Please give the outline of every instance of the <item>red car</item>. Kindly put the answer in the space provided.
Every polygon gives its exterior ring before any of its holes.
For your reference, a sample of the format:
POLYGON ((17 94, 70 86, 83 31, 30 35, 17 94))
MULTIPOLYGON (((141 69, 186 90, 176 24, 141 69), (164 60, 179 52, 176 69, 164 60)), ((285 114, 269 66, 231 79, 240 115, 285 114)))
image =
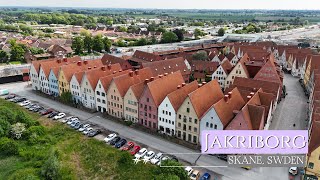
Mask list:
POLYGON ((132 150, 130 152, 131 155, 135 155, 141 148, 140 146, 134 146, 132 150))
POLYGON ((53 109, 46 109, 48 110, 44 110, 39 113, 42 115, 47 115, 51 113, 52 111, 53 113, 53 109))
POLYGON ((122 149, 123 151, 127 151, 133 148, 134 147, 134 143, 132 142, 128 142, 122 149))

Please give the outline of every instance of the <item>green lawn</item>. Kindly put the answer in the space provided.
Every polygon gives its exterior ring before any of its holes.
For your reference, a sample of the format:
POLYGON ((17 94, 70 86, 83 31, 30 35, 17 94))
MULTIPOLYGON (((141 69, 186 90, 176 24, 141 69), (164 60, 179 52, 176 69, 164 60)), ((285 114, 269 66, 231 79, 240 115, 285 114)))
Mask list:
MULTIPOLYGON (((77 132, 58 122, 53 121, 33 113, 22 110, 26 116, 40 123, 37 127, 41 126, 45 129, 44 133, 39 133, 38 136, 28 135, 23 135, 24 138, 14 141, 18 147, 18 153, 14 155, 1 154, 1 145, 7 138, 1 138, 0 132, 0 180, 4 179, 8 180, 13 179, 44 179, 42 174, 45 164, 52 156, 57 157, 59 168, 59 179, 109 179, 122 180, 135 179, 139 180, 162 179, 157 177, 164 174, 176 177, 174 171, 149 164, 138 163, 136 166, 132 160, 133 157, 126 152, 122 152, 102 142, 92 138, 88 138, 77 132), (169 172, 169 174, 163 172, 169 172)), ((12 103, 0 99, 0 129, 1 127, 1 119, 11 119, 5 115, 9 115, 19 118, 11 114, 4 109, 9 108, 15 115, 23 109, 12 103)), ((181 167, 181 172, 185 173, 181 167)))

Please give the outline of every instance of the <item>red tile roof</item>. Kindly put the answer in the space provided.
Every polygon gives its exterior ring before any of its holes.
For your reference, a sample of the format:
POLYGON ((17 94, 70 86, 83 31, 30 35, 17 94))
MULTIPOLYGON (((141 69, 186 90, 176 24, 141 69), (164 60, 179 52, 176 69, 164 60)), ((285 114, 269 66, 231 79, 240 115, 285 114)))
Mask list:
POLYGON ((255 80, 259 80, 273 82, 278 83, 282 85, 282 81, 281 81, 275 66, 272 62, 273 61, 268 61, 260 70, 256 75, 254 78, 255 80))
POLYGON ((221 65, 221 66, 227 75, 228 74, 231 72, 231 71, 233 67, 229 60, 224 61, 221 65))
POLYGON ((128 61, 124 59, 108 54, 104 54, 104 55, 101 60, 104 66, 105 65, 114 64, 119 63, 123 69, 130 69, 132 68, 128 61))
POLYGON ((106 92, 107 92, 109 87, 111 83, 113 78, 121 75, 126 74, 130 72, 130 70, 126 70, 124 71, 120 71, 122 72, 116 71, 114 71, 113 74, 107 76, 101 77, 100 77, 99 81, 100 81, 105 91, 106 92))
POLYGON ((217 80, 213 80, 203 85, 199 88, 188 95, 195 111, 199 119, 201 119, 204 114, 213 104, 217 102, 224 97, 223 93, 217 80))

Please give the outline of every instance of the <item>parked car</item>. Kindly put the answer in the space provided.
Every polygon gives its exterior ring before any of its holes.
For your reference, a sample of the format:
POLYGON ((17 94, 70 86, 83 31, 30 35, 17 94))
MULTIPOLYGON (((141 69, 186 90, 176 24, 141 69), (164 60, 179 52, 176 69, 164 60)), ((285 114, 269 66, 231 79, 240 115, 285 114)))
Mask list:
POLYGON ((83 126, 85 124, 81 123, 79 123, 72 128, 76 130, 77 130, 83 126))
POLYGON ((130 141, 131 142, 129 142, 121 149, 124 151, 128 151, 134 147, 134 143, 130 141))
POLYGON ((130 152, 131 155, 135 155, 141 148, 140 146, 134 146, 130 152))
POLYGON ((0 96, 8 95, 9 94, 9 90, 7 89, 0 89, 0 96))
POLYGON ((126 139, 122 139, 114 145, 116 146, 114 147, 119 148, 123 146, 127 143, 127 140, 126 139))
POLYGON ((20 102, 19 105, 21 106, 25 106, 31 104, 31 101, 27 100, 26 101, 20 102))
POLYGON ((89 137, 93 137, 101 133, 101 130, 97 129, 95 130, 90 131, 87 135, 89 137))
POLYGON ((60 113, 56 115, 56 117, 55 115, 53 119, 56 120, 60 119, 66 116, 66 114, 64 113, 60 113))
POLYGON ((75 122, 79 120, 78 118, 73 118, 69 119, 66 123, 68 125, 70 125, 75 122))
POLYGON ((67 117, 60 121, 63 123, 65 123, 69 121, 70 119, 74 118, 74 116, 71 116, 67 117))
POLYGON ((138 159, 144 157, 142 156, 146 156, 144 155, 148 152, 146 148, 143 148, 139 150, 140 151, 135 154, 135 158, 137 158, 138 159))
POLYGON ((112 133, 110 134, 105 138, 104 139, 105 142, 108 143, 116 137, 117 137, 117 134, 116 133, 112 133))
POLYGON ((11 94, 7 96, 6 95, 5 100, 9 100, 15 98, 17 96, 15 94, 11 94))
POLYGON ((41 107, 39 105, 35 105, 33 106, 28 109, 30 111, 34 111, 32 110, 36 109, 41 107))
POLYGON ((74 126, 77 126, 75 125, 80 124, 80 121, 76 120, 74 121, 70 124, 71 129, 72 128, 74 128, 74 126))
POLYGON ((60 113, 58 111, 54 111, 48 115, 48 118, 52 118, 58 114, 60 113))
POLYGON ((24 106, 24 108, 29 109, 31 107, 36 105, 37 104, 32 104, 31 102, 31 104, 24 106))
POLYGON ((79 127, 78 131, 82 132, 91 126, 90 124, 87 124, 83 125, 80 129, 79 127))
POLYGON ((26 98, 18 98, 13 101, 14 103, 18 103, 28 100, 26 98))
POLYGON ((186 168, 185 166, 185 171, 186 171, 188 176, 190 176, 192 174, 193 170, 191 167, 187 166, 186 168))
POLYGON ((201 176, 200 180, 210 180, 211 176, 210 174, 206 172, 207 173, 205 173, 201 176))
POLYGON ((298 174, 298 168, 296 167, 291 167, 289 168, 289 172, 291 175, 295 175, 294 176, 298 174))
POLYGON ((200 174, 201 173, 197 170, 194 170, 191 175, 190 178, 192 180, 199 180, 200 174))
POLYGON ((155 156, 155 153, 153 151, 149 151, 144 157, 145 159, 150 160, 155 156))
POLYGON ((116 137, 112 140, 110 141, 110 145, 112 145, 112 146, 119 142, 121 139, 118 135, 117 137, 116 137))
POLYGON ((90 133, 90 132, 94 129, 90 127, 88 128, 82 132, 85 136, 86 135, 90 133))
POLYGON ((53 112, 53 109, 45 109, 40 112, 41 115, 45 115, 49 114, 53 112))
POLYGON ((38 107, 34 109, 33 108, 33 112, 38 112, 44 109, 44 108, 40 106, 41 107, 38 107))
POLYGON ((152 158, 151 161, 152 164, 157 164, 161 159, 163 155, 160 151, 159 153, 155 155, 156 156, 152 158))
POLYGON ((157 164, 157 165, 161 165, 161 162, 166 160, 170 160, 170 157, 166 156, 162 157, 161 159, 157 164))

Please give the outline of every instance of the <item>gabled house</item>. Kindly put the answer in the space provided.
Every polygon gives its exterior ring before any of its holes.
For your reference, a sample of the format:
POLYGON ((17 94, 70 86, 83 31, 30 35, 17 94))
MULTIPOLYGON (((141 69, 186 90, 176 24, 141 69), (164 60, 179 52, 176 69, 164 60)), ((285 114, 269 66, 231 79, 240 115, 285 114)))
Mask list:
POLYGON ((309 137, 308 150, 306 166, 305 171, 306 169, 305 175, 305 179, 319 179, 320 177, 320 164, 319 160, 320 154, 320 143, 319 139, 320 127, 320 123, 319 118, 315 119, 310 130, 309 137))
POLYGON ((59 96, 59 90, 58 75, 60 67, 55 67, 51 68, 49 75, 49 91, 51 95, 55 97, 59 96))
POLYGON ((195 80, 199 82, 204 82, 208 81, 212 79, 212 75, 216 70, 219 65, 220 64, 216 62, 206 61, 197 60, 193 60, 191 63, 191 75, 193 78, 195 80))
POLYGON ((231 52, 229 53, 228 53, 226 57, 230 62, 232 65, 233 66, 234 66, 238 63, 239 59, 236 55, 231 52))
POLYGON ((197 81, 194 81, 188 84, 183 83, 180 85, 178 85, 176 90, 168 94, 159 106, 158 111, 158 130, 159 132, 167 135, 172 136, 176 135, 176 114, 181 105, 185 99, 188 95, 189 94, 198 88, 198 84, 197 81))
MULTIPOLYGON (((306 88, 308 84, 310 79, 311 73, 312 75, 313 70, 318 69, 320 69, 320 55, 313 55, 311 58, 311 59, 306 69, 306 70, 304 78, 304 85, 306 88)), ((310 93, 310 89, 306 89, 308 93, 310 93)))
POLYGON ((108 110, 108 114, 112 116, 120 118, 124 118, 124 97, 131 86, 145 81, 145 79, 149 79, 153 76, 152 72, 150 68, 139 69, 141 70, 130 71, 129 73, 119 76, 113 78, 111 82, 107 92, 108 110))
POLYGON ((103 66, 99 68, 94 68, 85 72, 82 78, 81 85, 80 83, 81 91, 81 95, 82 105, 87 108, 91 109, 95 109, 96 107, 95 102, 96 104, 95 95, 95 89, 98 82, 99 78, 110 75, 117 71, 121 72, 122 70, 120 64, 113 64, 113 65, 106 66, 108 67, 103 66))
POLYGON ((140 98, 139 101, 140 108, 139 109, 139 121, 140 125, 144 125, 143 126, 155 131, 158 129, 158 110, 159 106, 166 96, 170 93, 176 90, 178 85, 184 84, 184 80, 180 72, 181 71, 179 71, 169 74, 164 74, 162 77, 161 75, 156 79, 152 77, 149 79, 145 80, 146 85, 140 98))
POLYGON ((207 110, 202 118, 201 117, 200 124, 200 131, 207 130, 224 130, 231 120, 235 117, 237 112, 244 106, 246 102, 243 99, 238 89, 234 88, 233 90, 229 92, 220 100, 214 104, 207 110))
POLYGON ((108 106, 107 101, 108 103, 107 96, 107 91, 113 78, 121 75, 129 73, 130 70, 125 70, 125 71, 118 72, 120 71, 114 71, 113 74, 107 76, 101 77, 98 81, 97 85, 95 89, 96 108, 97 111, 100 112, 104 113, 107 112, 108 106))
POLYGON ((212 80, 217 80, 221 88, 224 89, 225 87, 225 83, 226 79, 231 71, 233 67, 232 66, 230 62, 228 61, 230 60, 226 60, 225 62, 220 65, 212 75, 212 80))
POLYGON ((234 68, 231 71, 228 75, 225 81, 225 88, 229 87, 233 82, 235 78, 236 77, 240 77, 249 78, 249 74, 247 69, 245 65, 245 61, 246 62, 248 58, 246 54, 238 61, 238 62, 234 68))
POLYGON ((122 70, 124 70, 131 69, 132 67, 128 61, 128 60, 123 59, 109 54, 104 54, 104 55, 101 60, 103 64, 104 65, 106 66, 111 64, 115 64, 119 63, 121 66, 122 70))
POLYGON ((266 63, 255 76, 254 78, 255 80, 259 80, 272 82, 279 83, 282 87, 282 81, 277 71, 277 69, 274 63, 270 60, 266 62, 266 63))
POLYGON ((189 94, 185 99, 179 108, 177 112, 176 123, 176 132, 178 138, 191 143, 195 144, 199 144, 200 128, 200 121, 203 116, 211 106, 223 98, 224 96, 218 82, 215 79, 207 83, 199 84, 199 88, 189 94))

